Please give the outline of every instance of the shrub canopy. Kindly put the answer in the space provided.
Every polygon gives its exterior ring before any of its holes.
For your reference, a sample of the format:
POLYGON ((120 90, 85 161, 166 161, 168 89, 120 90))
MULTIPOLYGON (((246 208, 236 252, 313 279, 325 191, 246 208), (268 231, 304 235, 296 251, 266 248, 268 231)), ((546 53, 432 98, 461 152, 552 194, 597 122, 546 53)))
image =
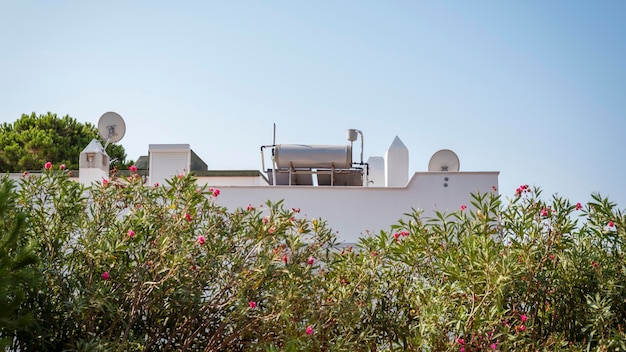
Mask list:
POLYGON ((574 204, 556 195, 544 201, 538 188, 522 187, 507 201, 494 194, 474 194, 472 204, 458 205, 460 210, 426 219, 417 210, 409 213, 388 231, 362 238, 355 248, 341 248, 334 234, 321 219, 306 219, 295 209, 285 209, 280 202, 229 210, 218 205, 219 190, 198 186, 191 175, 172 178, 167 185, 148 187, 133 175, 85 188, 67 178, 67 171, 52 167, 41 175, 26 175, 15 185, 7 179, 2 180, 3 212, 0 234, 4 243, 13 243, 11 252, 0 245, 0 281, 21 288, 19 295, 7 295, 1 303, 15 307, 0 317, 0 335, 11 349, 23 351, 96 350, 269 351, 427 351, 526 350, 565 351, 626 349, 626 287, 624 249, 626 219, 613 203, 595 194, 590 204, 574 204))

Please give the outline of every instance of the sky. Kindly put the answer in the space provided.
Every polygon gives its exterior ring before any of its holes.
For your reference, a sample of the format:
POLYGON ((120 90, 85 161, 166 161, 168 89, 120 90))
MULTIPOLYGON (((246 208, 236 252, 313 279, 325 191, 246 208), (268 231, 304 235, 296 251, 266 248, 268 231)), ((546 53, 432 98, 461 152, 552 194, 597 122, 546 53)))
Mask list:
MULTIPOLYGON (((109 110, 119 113, 126 121, 126 134, 120 142, 131 160, 148 153, 149 144, 186 143, 213 169, 261 169, 260 146, 271 144, 275 123, 277 143, 346 145, 345 129, 354 128, 364 132, 364 156, 383 156, 396 136, 409 148, 410 172, 427 171, 429 159, 439 149, 451 149, 459 156, 461 171, 499 171, 499 192, 510 199, 520 184, 542 187, 544 199, 556 193, 575 202, 586 202, 595 191, 626 208, 625 176, 626 124, 626 2, 618 0, 596 2, 572 0, 486 1, 146 1, 0 1, 0 122, 14 122, 24 113, 69 115, 81 122, 97 123, 100 116, 109 110)), ((360 147, 355 147, 354 160, 359 158, 360 147)))

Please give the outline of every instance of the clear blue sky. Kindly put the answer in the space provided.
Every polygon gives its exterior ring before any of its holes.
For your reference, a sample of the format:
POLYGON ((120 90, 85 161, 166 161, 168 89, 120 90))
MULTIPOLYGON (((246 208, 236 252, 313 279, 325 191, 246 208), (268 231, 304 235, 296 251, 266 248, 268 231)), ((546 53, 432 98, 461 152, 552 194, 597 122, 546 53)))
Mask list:
POLYGON ((543 187, 545 197, 557 192, 575 201, 587 201, 591 192, 599 192, 626 208, 625 166, 626 135, 626 2, 621 0, 595 1, 333 1, 5 1, 0 2, 0 122, 13 122, 23 113, 57 113, 95 124, 103 112, 116 111, 126 119, 127 133, 121 142, 131 159, 147 154, 149 143, 186 143, 214 169, 261 169, 259 147, 272 141, 272 124, 277 123, 277 143, 345 144, 345 129, 354 127, 365 132, 365 156, 382 156, 397 134, 410 150, 410 171, 424 171, 433 152, 448 147, 459 155, 462 171, 500 171, 500 192, 511 197, 516 187, 526 183, 543 187))

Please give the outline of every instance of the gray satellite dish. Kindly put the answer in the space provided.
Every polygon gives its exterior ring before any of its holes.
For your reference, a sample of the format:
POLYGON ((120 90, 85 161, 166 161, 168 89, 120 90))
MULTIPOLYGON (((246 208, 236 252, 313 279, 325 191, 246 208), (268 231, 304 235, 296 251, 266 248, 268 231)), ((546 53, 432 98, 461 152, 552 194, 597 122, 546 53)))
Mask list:
POLYGON ((458 172, 460 164, 458 156, 452 151, 448 149, 442 149, 433 154, 429 162, 428 168, 429 172, 458 172))
POLYGON ((106 142, 105 149, 109 143, 114 143, 120 141, 124 137, 126 128, 125 123, 122 117, 118 114, 114 112, 107 112, 100 117, 98 124, 98 129, 100 137, 106 142))

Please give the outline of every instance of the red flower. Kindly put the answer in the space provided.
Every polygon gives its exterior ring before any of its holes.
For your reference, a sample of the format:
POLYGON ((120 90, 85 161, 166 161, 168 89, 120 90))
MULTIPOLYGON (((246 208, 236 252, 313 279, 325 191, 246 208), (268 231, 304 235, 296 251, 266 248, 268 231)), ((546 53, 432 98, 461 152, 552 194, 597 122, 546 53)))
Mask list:
POLYGON ((300 212, 300 208, 292 208, 292 211, 296 213, 299 213, 300 212))
POLYGON ((314 332, 312 326, 308 325, 310 326, 307 326, 305 331, 307 335, 312 335, 314 332))
POLYGON ((129 230, 128 233, 128 237, 132 238, 133 237, 135 236, 135 232, 133 230, 129 230))
POLYGON ((608 227, 614 227, 615 225, 613 221, 609 221, 608 223, 608 227))
POLYGON ((155 182, 154 185, 155 188, 158 188, 159 187, 159 183, 157 182, 155 182))
POLYGON ((598 268, 599 264, 597 262, 593 261, 592 261, 591 265, 595 268, 598 268))
POLYGON ((576 206, 575 209, 578 210, 582 209, 583 206, 582 206, 580 202, 578 202, 577 204, 576 202, 576 206))
POLYGON ((201 245, 204 245, 205 244, 205 240, 204 236, 200 235, 199 237, 198 235, 196 242, 201 245))
POLYGON ((283 255, 282 260, 285 264, 286 263, 288 262, 288 257, 287 255, 283 255))
POLYGON ((257 307, 257 303, 255 301, 251 301, 249 302, 249 306, 252 310, 253 309, 257 307))
POLYGON ((108 271, 106 271, 102 273, 101 278, 106 281, 107 280, 109 280, 110 276, 108 271))
POLYGON ((308 259, 307 264, 309 265, 313 265, 315 260, 313 256, 310 256, 308 259))
POLYGON ((133 172, 133 173, 137 171, 137 167, 134 165, 130 165, 128 169, 129 169, 129 171, 133 172))
POLYGON ((525 325, 520 325, 518 328, 519 331, 525 331, 526 329, 525 325))
POLYGON ((525 314, 522 314, 520 318, 522 322, 526 322, 528 318, 527 317, 525 314))
POLYGON ((191 222, 193 220, 192 216, 188 213, 185 214, 185 219, 189 222, 191 222))
POLYGON ((213 195, 214 197, 218 197, 220 193, 221 193, 219 189, 215 189, 214 191, 213 189, 213 195))
POLYGON ((463 211, 468 207, 466 205, 461 205, 461 210, 463 211))
POLYGON ((461 345, 464 345, 465 343, 464 339, 459 337, 457 340, 457 343, 461 345))
POLYGON ((46 170, 50 170, 51 169, 53 165, 52 163, 48 161, 48 162, 45 163, 44 167, 46 170))
POLYGON ((247 211, 253 211, 254 209, 254 207, 249 204, 246 208, 247 211))

